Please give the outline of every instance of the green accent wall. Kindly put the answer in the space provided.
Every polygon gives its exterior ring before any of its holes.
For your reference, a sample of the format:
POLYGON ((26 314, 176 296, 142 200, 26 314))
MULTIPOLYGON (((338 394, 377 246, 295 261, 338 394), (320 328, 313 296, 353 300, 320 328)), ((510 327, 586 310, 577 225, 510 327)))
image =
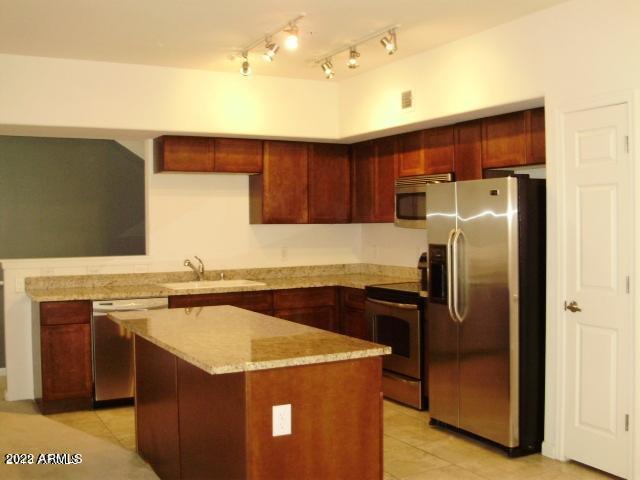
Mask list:
MULTIPOLYGON (((107 140, 0 136, 0 259, 72 257, 145 255, 145 193, 144 160, 117 142, 107 140)), ((0 368, 5 367, 3 291, 0 287, 0 368)))
POLYGON ((144 160, 114 140, 77 139, 0 136, 0 259, 102 256, 137 255, 145 254, 145 217, 144 160))

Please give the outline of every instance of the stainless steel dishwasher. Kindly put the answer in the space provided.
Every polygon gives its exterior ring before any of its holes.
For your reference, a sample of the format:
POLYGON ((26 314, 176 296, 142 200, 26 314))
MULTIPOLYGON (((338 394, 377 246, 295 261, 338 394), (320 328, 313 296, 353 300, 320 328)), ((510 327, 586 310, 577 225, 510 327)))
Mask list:
POLYGON ((134 388, 134 371, 133 338, 129 332, 107 317, 108 313, 118 311, 142 311, 167 308, 168 304, 168 298, 156 298, 113 300, 94 301, 91 329, 94 388, 94 407, 122 404, 133 404, 134 388))

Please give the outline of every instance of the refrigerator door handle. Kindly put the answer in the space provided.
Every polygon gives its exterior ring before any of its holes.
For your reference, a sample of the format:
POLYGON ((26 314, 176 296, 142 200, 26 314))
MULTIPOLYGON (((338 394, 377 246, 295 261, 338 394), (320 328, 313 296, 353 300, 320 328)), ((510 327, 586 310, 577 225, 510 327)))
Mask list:
POLYGON ((453 295, 453 276, 452 253, 452 240, 457 230, 453 228, 449 233, 447 244, 447 248, 446 252, 447 260, 446 259, 447 267, 447 303, 450 316, 453 321, 456 321, 456 319, 453 307, 454 298, 453 295))
POLYGON ((452 281, 453 287, 453 296, 452 307, 455 318, 459 323, 462 323, 464 319, 464 315, 461 315, 458 309, 459 303, 459 272, 460 272, 458 260, 458 241, 463 234, 462 229, 457 229, 451 241, 452 245, 452 260, 453 272, 454 272, 452 281))

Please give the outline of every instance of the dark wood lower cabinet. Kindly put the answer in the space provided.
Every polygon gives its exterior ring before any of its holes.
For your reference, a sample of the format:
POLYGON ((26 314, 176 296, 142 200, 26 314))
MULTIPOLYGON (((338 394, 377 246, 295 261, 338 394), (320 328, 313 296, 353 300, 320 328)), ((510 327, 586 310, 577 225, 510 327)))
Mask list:
POLYGON ((340 290, 341 303, 340 327, 339 332, 345 335, 371 341, 372 337, 371 330, 365 315, 365 305, 366 295, 364 290, 354 288, 342 287, 340 290))
POLYGON ((222 305, 230 305, 306 325, 331 331, 366 340, 371 340, 371 332, 365 316, 365 293, 363 289, 344 287, 314 287, 306 288, 211 294, 179 295, 169 297, 169 308, 187 308, 222 305))
POLYGON ((192 307, 214 306, 221 305, 230 305, 256 312, 270 314, 273 308, 273 299, 271 291, 258 291, 254 292, 242 292, 220 293, 185 295, 169 296, 169 308, 192 307))
POLYGON ((34 386, 36 402, 44 414, 75 410, 88 409, 92 407, 93 390, 90 317, 91 310, 89 301, 71 301, 69 302, 53 302, 35 303, 33 310, 34 316, 32 326, 34 338, 33 354, 34 360, 34 386))
POLYGON ((285 310, 274 310, 275 317, 291 321, 313 327, 331 331, 336 331, 336 317, 335 306, 325 306, 321 307, 310 307, 285 310))
POLYGON ((136 335, 136 381, 138 385, 136 415, 139 454, 148 461, 161 478, 261 479, 268 480, 302 478, 378 479, 382 477, 382 422, 381 357, 217 375, 211 375, 136 335), (285 404, 291 405, 292 425, 291 434, 274 437, 272 433, 272 407, 285 404))

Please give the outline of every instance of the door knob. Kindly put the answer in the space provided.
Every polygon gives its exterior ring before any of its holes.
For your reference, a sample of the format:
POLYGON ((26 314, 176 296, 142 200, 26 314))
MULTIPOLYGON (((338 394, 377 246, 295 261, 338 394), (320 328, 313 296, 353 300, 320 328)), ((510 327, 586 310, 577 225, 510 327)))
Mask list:
POLYGON ((566 300, 564 304, 564 309, 570 311, 574 313, 577 312, 581 312, 581 308, 578 305, 576 301, 572 301, 568 304, 566 300))

